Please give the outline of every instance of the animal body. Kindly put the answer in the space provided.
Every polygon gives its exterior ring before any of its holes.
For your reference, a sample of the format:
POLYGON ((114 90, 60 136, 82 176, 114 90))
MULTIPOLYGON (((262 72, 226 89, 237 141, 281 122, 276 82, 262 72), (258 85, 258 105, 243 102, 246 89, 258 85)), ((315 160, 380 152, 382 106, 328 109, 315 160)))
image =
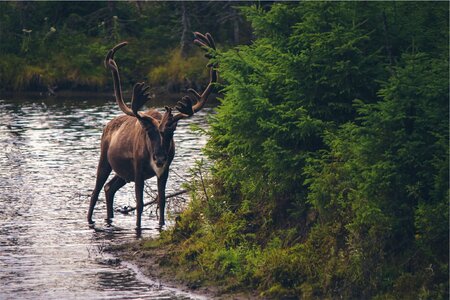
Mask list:
MULTIPOLYGON (((125 115, 114 118, 105 127, 102 134, 100 156, 95 187, 92 193, 87 217, 89 224, 93 224, 92 216, 100 191, 104 185, 107 211, 107 222, 110 223, 114 215, 113 202, 115 193, 128 182, 135 182, 136 208, 136 228, 140 231, 143 206, 143 192, 145 180, 157 176, 157 181, 159 216, 159 225, 164 226, 165 200, 165 190, 169 172, 169 168, 175 154, 175 147, 173 136, 179 121, 189 117, 202 109, 213 89, 214 84, 217 80, 217 72, 214 65, 210 64, 210 80, 205 90, 200 94, 194 90, 190 89, 192 97, 184 96, 173 109, 166 106, 164 115, 154 109, 144 112, 138 110, 150 99, 149 86, 143 83, 134 84, 131 107, 127 106, 123 100, 118 67, 114 59, 116 51, 125 46, 128 42, 122 42, 109 51, 105 59, 105 66, 112 72, 116 102, 125 115), (107 184, 107 179, 112 171, 116 174, 107 184), (174 109, 179 113, 173 114, 174 109)), ((194 43, 208 51, 206 55, 210 59, 215 48, 215 42, 209 33, 204 35, 196 31, 194 43)))

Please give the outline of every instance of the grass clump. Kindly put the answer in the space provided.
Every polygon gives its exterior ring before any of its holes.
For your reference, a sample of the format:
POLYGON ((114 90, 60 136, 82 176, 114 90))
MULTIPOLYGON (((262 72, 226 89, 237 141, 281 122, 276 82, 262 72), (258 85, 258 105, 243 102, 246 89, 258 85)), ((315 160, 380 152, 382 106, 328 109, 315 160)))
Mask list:
POLYGON ((199 82, 206 82, 208 78, 207 68, 205 68, 205 60, 200 50, 197 49, 188 55, 188 57, 183 57, 179 49, 172 49, 164 60, 163 58, 164 63, 156 66, 150 70, 147 76, 150 82, 157 85, 165 86, 174 91, 181 90, 187 87, 197 86, 199 82))
POLYGON ((178 276, 190 281, 221 286, 225 290, 257 290, 261 296, 272 298, 316 299, 333 298, 358 299, 448 299, 448 190, 448 44, 439 39, 429 40, 429 36, 447 35, 448 16, 439 12, 444 8, 440 3, 424 6, 418 3, 358 3, 303 2, 299 3, 276 3, 268 10, 256 7, 243 9, 255 30, 254 44, 230 50, 218 56, 224 95, 216 114, 210 119, 209 140, 205 152, 212 164, 209 169, 196 168, 191 186, 192 201, 172 230, 163 234, 162 239, 169 249, 170 266, 179 270, 178 276), (387 52, 379 50, 386 42, 386 28, 377 16, 384 16, 388 20, 395 17, 398 23, 390 27, 397 37, 387 52), (411 45, 410 35, 417 37, 411 45))

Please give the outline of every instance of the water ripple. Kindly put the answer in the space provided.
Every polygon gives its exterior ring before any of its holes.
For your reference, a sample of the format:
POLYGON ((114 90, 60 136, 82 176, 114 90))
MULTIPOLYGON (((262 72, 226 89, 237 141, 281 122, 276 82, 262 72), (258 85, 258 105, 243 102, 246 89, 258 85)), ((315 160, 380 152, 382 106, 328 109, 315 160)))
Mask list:
MULTIPOLYGON (((41 102, 0 100, 0 182, 0 299, 78 299, 82 298, 97 299, 191 299, 196 297, 173 289, 161 287, 145 280, 128 265, 110 265, 100 263, 105 255, 103 250, 107 244, 134 240, 136 236, 134 231, 135 215, 116 215, 113 228, 100 223, 107 213, 102 194, 95 211, 95 217, 98 223, 96 230, 89 229, 85 221, 88 205, 88 196, 94 186, 96 169, 99 155, 99 144, 102 128, 108 121, 120 113, 114 103, 99 103, 95 101, 57 101, 41 102)), ((188 176, 188 169, 200 155, 200 150, 206 142, 205 137, 191 131, 188 123, 192 122, 206 127, 205 116, 212 109, 205 109, 190 119, 180 122, 174 137, 177 150, 168 184, 168 191, 178 190, 184 178, 188 176)), ((114 206, 134 205, 133 185, 129 184, 117 193, 114 206)), ((153 210, 145 210, 143 236, 157 235, 157 220, 154 214, 148 214, 153 210)))

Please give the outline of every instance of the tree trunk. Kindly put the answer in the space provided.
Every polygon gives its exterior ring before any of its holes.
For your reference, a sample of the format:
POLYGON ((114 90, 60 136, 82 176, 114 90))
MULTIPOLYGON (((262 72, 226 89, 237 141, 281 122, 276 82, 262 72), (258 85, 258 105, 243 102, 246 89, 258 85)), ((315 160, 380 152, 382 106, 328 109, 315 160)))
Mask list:
POLYGON ((387 19, 385 12, 383 10, 382 16, 383 22, 383 26, 385 42, 385 46, 386 52, 388 56, 390 65, 392 67, 394 63, 393 59, 392 50, 389 38, 389 33, 387 19))
POLYGON ((236 10, 237 9, 232 8, 233 20, 233 34, 234 44, 237 45, 240 43, 240 20, 239 15, 236 10))
POLYGON ((188 54, 190 49, 191 43, 190 35, 191 35, 190 23, 187 5, 183 0, 181 3, 181 15, 182 31, 180 43, 181 49, 181 57, 186 58, 188 54))

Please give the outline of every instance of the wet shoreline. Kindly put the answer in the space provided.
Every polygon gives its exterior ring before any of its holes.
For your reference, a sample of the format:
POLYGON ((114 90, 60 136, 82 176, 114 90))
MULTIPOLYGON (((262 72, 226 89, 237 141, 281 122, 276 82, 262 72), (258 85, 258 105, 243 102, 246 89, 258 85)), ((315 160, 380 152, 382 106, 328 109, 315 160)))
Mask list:
POLYGON ((222 290, 221 287, 210 283, 209 284, 197 283, 194 284, 180 280, 176 276, 176 269, 167 265, 166 261, 169 250, 165 247, 148 249, 144 247, 144 243, 151 239, 143 239, 133 242, 109 246, 104 250, 112 257, 117 258, 122 265, 129 267, 134 270, 137 274, 142 274, 142 280, 182 293, 186 293, 190 297, 197 299, 244 300, 251 299, 264 299, 257 292, 251 291, 241 291, 235 292, 222 290))
MULTIPOLYGON (((92 95, 85 98, 51 98, 38 101, 28 98, 0 99, 0 162, 0 274, 0 299, 139 299, 146 298, 188 300, 189 296, 149 285, 139 279, 133 270, 121 264, 109 264, 104 261, 104 250, 108 245, 136 241, 135 216, 132 212, 126 215, 117 213, 110 228, 104 222, 106 207, 103 192, 94 211, 95 229, 89 228, 86 218, 90 194, 94 186, 99 153, 100 138, 104 124, 121 112, 114 101, 107 101, 103 98, 92 95)), ((206 127, 206 116, 211 110, 205 109, 197 115, 178 126, 175 135, 177 150, 169 175, 167 193, 178 191, 183 181, 189 179, 189 169, 200 156, 200 150, 206 142, 206 138, 189 130, 191 121, 206 127)), ((145 208, 143 218, 143 238, 158 236, 158 221, 153 208, 145 208)), ((128 184, 117 193, 113 207, 135 206, 133 184, 128 184)), ((155 180, 148 180, 149 192, 155 191, 155 180)), ((177 205, 168 205, 171 214, 176 214, 177 205)), ((148 196, 143 201, 150 200, 148 196)))

